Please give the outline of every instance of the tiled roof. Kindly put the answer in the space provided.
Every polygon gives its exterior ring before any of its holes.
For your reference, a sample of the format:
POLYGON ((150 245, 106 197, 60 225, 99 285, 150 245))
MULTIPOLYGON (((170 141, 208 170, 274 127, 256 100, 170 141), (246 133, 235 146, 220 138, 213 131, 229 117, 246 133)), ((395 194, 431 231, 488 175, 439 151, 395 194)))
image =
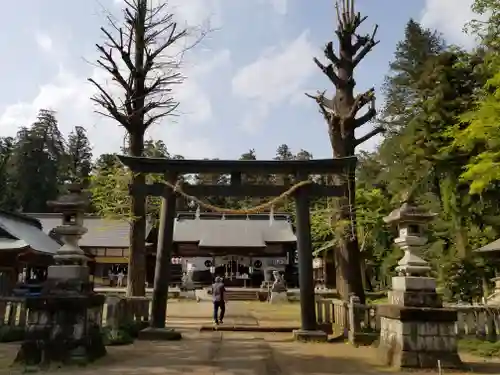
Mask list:
POLYGON ((270 221, 268 215, 250 215, 247 217, 239 215, 226 215, 223 221, 220 215, 200 215, 199 220, 192 215, 184 215, 180 214, 175 221, 174 232, 174 242, 193 242, 198 243, 202 247, 265 247, 267 243, 292 243, 297 241, 291 224, 284 215, 276 215, 274 220, 270 221))
MULTIPOLYGON (((221 220, 221 214, 201 214, 200 219, 195 219, 194 213, 180 213, 174 223, 174 242, 185 242, 196 243, 204 247, 264 247, 269 243, 293 243, 297 241, 291 224, 288 220, 288 216, 276 214, 271 224, 268 215, 225 215, 225 220, 221 220)), ((98 216, 85 216, 84 225, 88 230, 80 241, 80 247, 129 247, 129 223, 125 221, 104 219, 98 216)), ((53 229, 61 224, 61 214, 27 214, 41 221, 44 233, 49 233, 53 229)), ((149 225, 147 229, 148 235, 153 228, 149 225)))
POLYGON ((0 211, 0 228, 14 238, 4 238, 0 239, 0 249, 15 249, 30 248, 35 251, 51 254, 55 254, 61 245, 41 230, 41 223, 31 217, 24 215, 11 213, 4 211, 0 211))
MULTIPOLYGON (((87 229, 87 233, 82 236, 79 245, 83 247, 113 247, 128 248, 130 244, 129 236, 130 224, 124 220, 113 220, 95 216, 89 215, 84 218, 84 225, 87 229)), ((56 227, 62 224, 62 215, 55 213, 29 213, 29 215, 37 219, 42 223, 43 231, 48 234, 56 227)), ((146 232, 148 235, 152 228, 151 224, 147 224, 146 232)))

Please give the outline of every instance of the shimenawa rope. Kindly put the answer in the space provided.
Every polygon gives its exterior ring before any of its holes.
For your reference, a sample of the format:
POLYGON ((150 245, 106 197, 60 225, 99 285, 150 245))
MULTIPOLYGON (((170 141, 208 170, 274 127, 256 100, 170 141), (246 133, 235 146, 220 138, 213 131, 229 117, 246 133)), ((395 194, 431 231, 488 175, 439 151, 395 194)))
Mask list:
POLYGON ((179 180, 175 185, 167 181, 162 182, 171 188, 172 188, 175 192, 184 197, 196 203, 202 207, 211 211, 220 213, 233 214, 251 214, 260 213, 267 209, 272 207, 283 200, 288 197, 301 187, 313 183, 309 180, 305 180, 297 183, 292 186, 287 190, 280 195, 267 202, 258 205, 251 208, 243 209, 233 209, 215 206, 205 202, 198 198, 190 195, 184 192, 181 187, 181 183, 179 180))

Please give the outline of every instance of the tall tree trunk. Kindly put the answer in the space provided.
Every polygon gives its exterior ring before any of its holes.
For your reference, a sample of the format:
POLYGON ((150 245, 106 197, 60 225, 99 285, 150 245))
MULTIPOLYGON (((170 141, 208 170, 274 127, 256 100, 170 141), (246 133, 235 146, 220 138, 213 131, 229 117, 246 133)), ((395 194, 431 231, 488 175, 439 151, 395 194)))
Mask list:
MULTIPOLYGON (((356 196, 355 175, 354 171, 350 171, 346 177, 340 175, 336 180, 343 188, 343 194, 337 201, 338 220, 345 226, 336 252, 337 276, 337 289, 342 299, 347 301, 352 293, 359 297, 361 303, 365 303, 365 295, 363 285, 362 268, 361 263, 362 259, 361 257, 356 229, 356 221, 355 204, 356 196)), ((350 155, 334 153, 334 157, 339 158, 347 156, 352 156, 354 152, 350 155)))
MULTIPOLYGON (((354 131, 372 120, 376 116, 374 88, 356 96, 354 90, 356 83, 354 79, 354 71, 356 67, 378 42, 375 38, 378 25, 371 34, 359 35, 356 30, 366 18, 355 11, 354 0, 339 0, 336 7, 338 24, 335 32, 339 43, 338 48, 338 55, 334 52, 333 42, 328 42, 324 50, 324 55, 329 62, 327 66, 314 57, 314 62, 333 84, 335 89, 335 96, 331 99, 325 97, 326 91, 320 92, 315 96, 306 94, 317 102, 320 110, 328 125, 328 130, 334 158, 351 157, 355 155, 355 148, 367 140, 382 132, 383 128, 377 127, 356 139, 354 131), (367 110, 362 114, 360 113, 366 106, 367 110)), ((355 198, 355 169, 347 171, 347 176, 336 176, 337 184, 343 187, 343 193, 338 202, 338 218, 345 229, 339 239, 340 244, 336 252, 337 268, 337 289, 344 300, 348 300, 351 293, 356 294, 364 304, 365 298, 361 274, 361 260, 356 231, 355 198)))
MULTIPOLYGON (((120 93, 116 95, 90 77, 89 81, 99 90, 91 99, 104 111, 102 113, 113 118, 127 130, 130 142, 130 155, 136 157, 144 156, 144 135, 149 126, 163 118, 172 114, 178 104, 171 95, 171 86, 182 82, 183 78, 179 71, 179 57, 189 46, 176 53, 170 51, 180 40, 188 35, 187 29, 179 28, 172 13, 168 11, 168 1, 154 2, 146 0, 126 1, 122 11, 124 18, 123 24, 119 25, 112 19, 108 17, 110 29, 101 28, 106 40, 101 44, 95 44, 100 55, 97 61, 98 65, 108 73, 120 93)), ((127 291, 129 295, 140 296, 145 294, 145 247, 146 199, 144 190, 145 176, 140 174, 132 176, 132 187, 133 191, 131 212, 134 220, 130 229, 130 253, 127 291)))
MULTIPOLYGON (((129 261, 127 280, 127 296, 145 296, 146 268, 146 250, 145 246, 146 240, 146 197, 144 193, 145 175, 142 173, 132 175, 132 186, 134 193, 131 197, 132 201, 132 213, 133 219, 130 228, 130 238, 129 261)), ((142 156, 144 149, 144 136, 142 132, 130 134, 130 154, 133 156, 142 156)))

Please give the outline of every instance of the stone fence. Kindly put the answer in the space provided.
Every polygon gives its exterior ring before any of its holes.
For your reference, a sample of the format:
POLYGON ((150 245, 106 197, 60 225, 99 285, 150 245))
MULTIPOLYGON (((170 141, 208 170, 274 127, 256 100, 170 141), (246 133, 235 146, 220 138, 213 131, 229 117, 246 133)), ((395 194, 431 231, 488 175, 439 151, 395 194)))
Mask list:
MULTIPOLYGON (((378 337, 380 333, 380 316, 377 311, 382 304, 362 305, 352 301, 348 303, 337 299, 316 299, 316 308, 318 323, 322 325, 332 325, 334 332, 344 333, 351 340, 355 340, 359 342, 365 342, 375 341, 378 337)), ((484 338, 488 337, 494 339, 500 334, 500 306, 480 306, 446 305, 445 307, 457 310, 458 314, 458 318, 454 328, 454 333, 462 338, 469 337, 484 338)))
MULTIPOLYGON (((102 326, 106 326, 117 327, 124 323, 143 321, 149 321, 151 309, 151 297, 130 297, 128 298, 108 296, 103 307, 103 311, 99 314, 102 326)), ((0 326, 19 327, 25 327, 30 320, 30 313, 26 308, 25 298, 19 297, 0 297, 0 326)))

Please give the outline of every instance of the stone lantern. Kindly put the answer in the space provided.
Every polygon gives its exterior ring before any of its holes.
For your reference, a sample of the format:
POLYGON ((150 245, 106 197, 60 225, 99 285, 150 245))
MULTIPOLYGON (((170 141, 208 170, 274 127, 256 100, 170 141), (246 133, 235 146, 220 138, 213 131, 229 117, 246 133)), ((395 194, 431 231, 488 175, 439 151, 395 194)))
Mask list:
POLYGON ((69 194, 62 196, 59 200, 48 202, 49 207, 62 214, 62 224, 53 230, 65 242, 54 257, 55 264, 48 268, 47 279, 42 288, 41 296, 27 298, 26 304, 29 311, 29 316, 25 339, 17 355, 16 362, 31 366, 35 365, 46 366, 54 362, 61 364, 86 363, 107 354, 100 331, 101 315, 105 297, 94 293, 92 284, 89 279, 89 273, 84 252, 78 247, 78 242, 87 229, 83 227, 84 211, 88 204, 79 185, 71 184, 68 188, 69 194))
POLYGON ((400 208, 394 210, 388 216, 384 218, 384 222, 397 226, 399 235, 394 242, 398 246, 404 251, 404 256, 398 263, 396 270, 400 275, 419 275, 423 276, 428 274, 431 269, 428 263, 419 256, 421 247, 427 243, 427 238, 424 233, 426 224, 432 220, 436 215, 413 205, 408 196, 403 202, 400 208))
POLYGON ((456 310, 444 308, 440 297, 436 291, 436 280, 428 275, 431 268, 427 262, 415 253, 419 253, 420 248, 428 242, 424 234, 425 225, 436 215, 416 207, 410 199, 406 198, 403 202, 401 207, 393 211, 383 220, 387 223, 398 225, 399 236, 395 239, 395 243, 404 250, 404 255, 396 268, 398 275, 392 278, 392 289, 389 293, 389 304, 379 306, 378 311, 381 329, 379 344, 379 350, 386 363, 401 368, 460 368, 462 364, 457 352, 457 336, 455 330, 455 325, 457 318, 456 310))
POLYGON ((63 241, 63 245, 54 257, 56 265, 52 266, 48 268, 48 279, 78 279, 87 281, 89 277, 89 271, 87 265, 87 258, 78 243, 82 236, 88 231, 83 225, 84 219, 84 214, 88 204, 86 197, 82 194, 81 187, 76 184, 70 184, 68 187, 69 194, 61 196, 57 201, 51 201, 47 202, 49 207, 62 214, 62 221, 61 225, 54 228, 54 233, 63 241))

